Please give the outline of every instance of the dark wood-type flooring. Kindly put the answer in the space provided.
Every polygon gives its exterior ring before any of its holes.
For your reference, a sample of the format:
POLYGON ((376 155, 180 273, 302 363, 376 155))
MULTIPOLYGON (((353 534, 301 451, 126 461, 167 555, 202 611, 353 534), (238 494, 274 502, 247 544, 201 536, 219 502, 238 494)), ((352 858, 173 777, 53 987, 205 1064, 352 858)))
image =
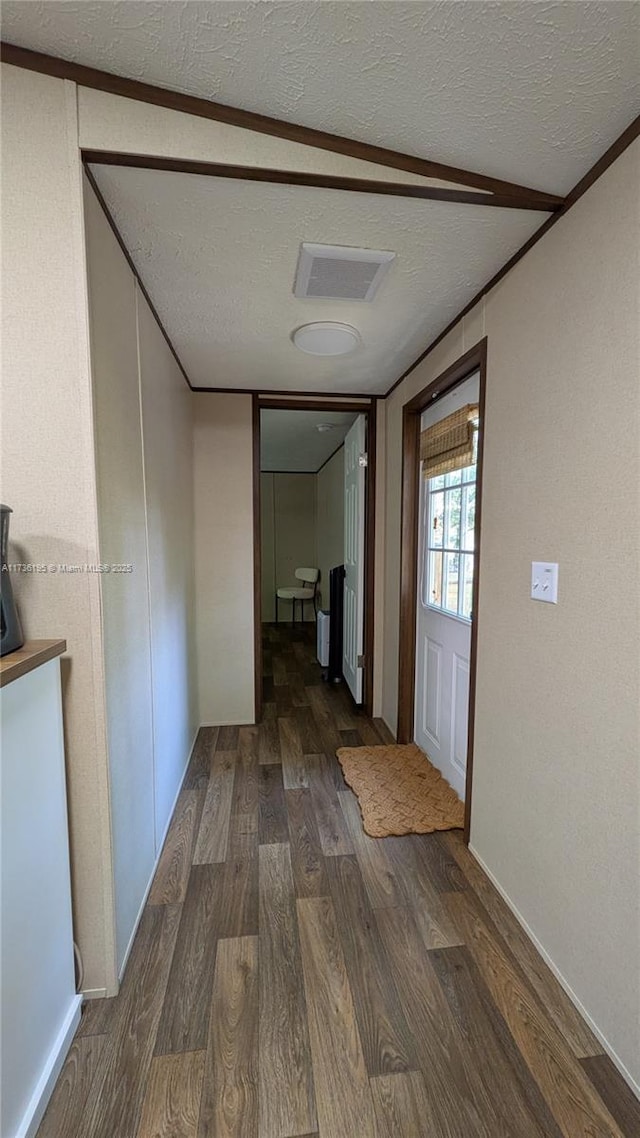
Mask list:
POLYGON ((201 729, 118 997, 88 1004, 37 1138, 475 1138, 631 1138, 640 1134, 640 1106, 463 843, 460 832, 373 840, 363 834, 357 801, 345 785, 334 754, 337 746, 389 741, 385 726, 358 713, 345 692, 322 684, 310 632, 279 625, 265 627, 265 711, 262 725, 201 729))

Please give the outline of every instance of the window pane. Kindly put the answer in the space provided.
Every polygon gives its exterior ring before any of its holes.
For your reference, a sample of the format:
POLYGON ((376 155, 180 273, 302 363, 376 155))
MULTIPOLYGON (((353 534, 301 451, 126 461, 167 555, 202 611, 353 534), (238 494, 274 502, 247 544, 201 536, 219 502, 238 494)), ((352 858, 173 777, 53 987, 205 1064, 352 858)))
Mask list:
POLYGON ((443 544, 444 518, 444 494, 441 492, 430 495, 431 505, 430 528, 430 532, 428 540, 429 545, 433 547, 441 548, 443 544))
POLYGON ((443 591, 443 601, 442 606, 445 610, 457 614, 458 610, 458 587, 459 555, 456 553, 445 553, 443 591))
POLYGON ((474 560, 473 555, 467 555, 461 556, 462 566, 460 608, 461 615, 471 620, 472 612, 473 580, 474 560))
POLYGON ((464 487, 464 501, 461 548, 471 551, 474 549, 476 488, 475 484, 464 487))
POLYGON ((440 475, 429 479, 429 490, 434 491, 440 489, 444 487, 444 475, 440 475))
POLYGON ((441 607, 442 595, 442 552, 432 552, 429 555, 429 590, 426 602, 436 606, 441 607))
POLYGON ((461 480, 461 471, 457 470, 447 474, 445 477, 445 486, 456 486, 460 484, 461 480))
POLYGON ((446 494, 445 511, 445 547, 449 549, 458 549, 460 545, 460 532, 462 493, 461 487, 457 487, 446 494))

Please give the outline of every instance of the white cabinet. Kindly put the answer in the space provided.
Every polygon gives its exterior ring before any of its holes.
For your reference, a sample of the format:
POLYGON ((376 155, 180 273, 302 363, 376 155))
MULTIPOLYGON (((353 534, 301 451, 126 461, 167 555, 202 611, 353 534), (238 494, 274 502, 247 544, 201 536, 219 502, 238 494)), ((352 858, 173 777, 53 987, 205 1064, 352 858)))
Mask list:
MULTIPOLYGON (((48 645, 50 655, 56 642, 33 642, 2 660, 1 719, 1 922, 1 1048, 2 1056, 0 1138, 30 1138, 34 1135, 79 1021, 81 997, 76 994, 75 983, 59 658, 46 659, 47 649, 39 649, 44 660, 22 673, 9 677, 14 657, 27 657, 34 645, 48 645)), ((57 654, 65 648, 60 641, 57 654)))

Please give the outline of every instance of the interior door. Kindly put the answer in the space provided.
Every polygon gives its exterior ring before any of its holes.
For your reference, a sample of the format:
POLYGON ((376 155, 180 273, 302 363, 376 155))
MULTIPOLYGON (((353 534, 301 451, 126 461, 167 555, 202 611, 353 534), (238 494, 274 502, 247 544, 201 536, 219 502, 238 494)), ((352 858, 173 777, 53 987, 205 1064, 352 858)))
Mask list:
POLYGON ((364 652, 364 608, 365 510, 366 444, 366 420, 364 415, 359 415, 346 436, 344 446, 345 465, 344 498, 345 537, 344 544, 344 561, 345 569, 343 625, 343 675, 357 704, 361 704, 363 699, 363 668, 359 662, 364 652))
MULTIPOLYGON (((475 509, 475 465, 434 479, 420 478, 419 548, 414 739, 459 795, 464 800, 467 752, 473 573, 474 569, 475 509)), ((421 424, 423 429, 468 403, 478 402, 479 380, 473 376, 423 414, 421 424)))

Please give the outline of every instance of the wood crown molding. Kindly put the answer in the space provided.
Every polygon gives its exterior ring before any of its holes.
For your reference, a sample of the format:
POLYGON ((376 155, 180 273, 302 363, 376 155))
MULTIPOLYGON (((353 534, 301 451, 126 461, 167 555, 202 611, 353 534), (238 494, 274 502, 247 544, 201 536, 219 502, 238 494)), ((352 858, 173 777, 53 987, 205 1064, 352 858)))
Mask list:
POLYGON ((552 212, 561 208, 562 198, 555 204, 550 204, 539 197, 475 191, 335 175, 204 161, 90 149, 82 149, 82 157, 85 164, 124 167, 169 172, 185 173, 193 175, 327 189, 426 200, 545 212, 552 212))
POLYGON ((547 232, 558 221, 574 206, 587 191, 640 135, 640 115, 638 115, 577 184, 567 196, 561 209, 550 216, 541 226, 483 287, 474 296, 391 386, 383 397, 387 399, 413 370, 422 363, 435 348, 464 317, 475 307, 477 303, 497 285, 504 277, 547 232))
POLYGON ((562 197, 507 181, 300 125, 132 79, 4 42, 0 42, 0 60, 11 65, 75 82, 79 85, 267 135, 425 177, 443 180, 509 198, 536 200, 540 210, 560 208, 563 201, 562 197))

